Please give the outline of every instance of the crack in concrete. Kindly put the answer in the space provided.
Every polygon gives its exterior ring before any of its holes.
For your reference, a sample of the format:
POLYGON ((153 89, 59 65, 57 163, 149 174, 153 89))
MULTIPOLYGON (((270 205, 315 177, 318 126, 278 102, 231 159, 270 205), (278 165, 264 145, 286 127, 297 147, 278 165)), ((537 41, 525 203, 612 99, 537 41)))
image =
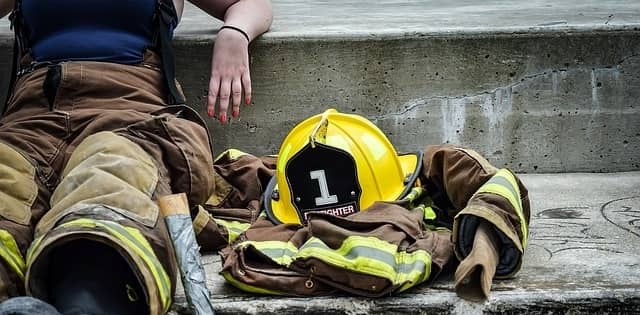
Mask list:
POLYGON ((640 53, 635 53, 628 56, 624 57, 618 62, 617 62, 616 66, 618 66, 624 63, 629 59, 633 58, 638 57, 640 56, 640 53))
MULTIPOLYGON (((406 114, 422 107, 428 106, 430 102, 435 101, 458 100, 470 99, 490 95, 494 95, 500 90, 505 91, 516 87, 536 78, 549 75, 553 73, 564 73, 569 71, 569 68, 559 68, 557 69, 548 69, 541 72, 522 76, 519 80, 505 86, 497 87, 491 90, 482 91, 472 95, 452 96, 432 96, 415 100, 408 102, 408 106, 402 110, 397 112, 387 113, 379 116, 369 117, 372 121, 382 120, 394 117, 394 118, 404 116, 406 114)), ((593 68, 596 70, 611 68, 621 65, 631 58, 639 57, 640 53, 635 53, 624 57, 614 65, 603 66, 598 68, 593 68)))
POLYGON ((483 91, 472 95, 452 96, 433 96, 416 100, 410 105, 403 110, 398 112, 390 113, 370 118, 372 120, 379 120, 394 117, 402 116, 420 107, 425 107, 430 101, 457 100, 467 99, 490 95, 495 95, 500 90, 504 90, 511 89, 520 85, 527 81, 534 79, 538 77, 547 75, 554 72, 566 72, 566 69, 559 69, 557 70, 552 70, 524 76, 518 81, 505 86, 495 88, 491 90, 483 91))

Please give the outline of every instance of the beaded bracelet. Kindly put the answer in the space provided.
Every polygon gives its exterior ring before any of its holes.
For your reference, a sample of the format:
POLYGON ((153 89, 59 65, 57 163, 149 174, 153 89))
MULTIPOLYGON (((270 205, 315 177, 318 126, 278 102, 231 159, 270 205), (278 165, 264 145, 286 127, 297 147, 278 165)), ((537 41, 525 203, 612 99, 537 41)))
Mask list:
POLYGON ((221 30, 226 28, 227 29, 231 29, 241 33, 247 40, 248 42, 252 42, 251 41, 247 33, 241 29, 237 27, 228 25, 223 25, 223 26, 218 29, 221 30))

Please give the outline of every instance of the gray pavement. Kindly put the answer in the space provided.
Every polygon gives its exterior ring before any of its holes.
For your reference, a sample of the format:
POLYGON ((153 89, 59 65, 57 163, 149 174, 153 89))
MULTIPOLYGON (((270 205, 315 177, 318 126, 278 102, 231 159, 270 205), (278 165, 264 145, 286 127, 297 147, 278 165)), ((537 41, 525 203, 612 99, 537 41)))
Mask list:
MULTIPOLYGON (((431 286, 424 285, 408 292, 389 297, 374 299, 344 296, 315 298, 283 298, 245 294, 226 284, 218 274, 221 264, 218 255, 208 255, 204 257, 214 307, 219 314, 238 313, 261 314, 271 313, 286 314, 370 314, 374 313, 385 314, 549 314, 553 313, 570 314, 640 314, 640 193, 640 172, 603 174, 522 174, 521 178, 529 190, 532 207, 529 244, 527 248, 523 267, 514 279, 494 282, 489 302, 483 303, 470 303, 454 295, 452 278, 445 276, 431 286)), ((184 297, 179 293, 175 309, 180 312, 184 306, 184 297)))

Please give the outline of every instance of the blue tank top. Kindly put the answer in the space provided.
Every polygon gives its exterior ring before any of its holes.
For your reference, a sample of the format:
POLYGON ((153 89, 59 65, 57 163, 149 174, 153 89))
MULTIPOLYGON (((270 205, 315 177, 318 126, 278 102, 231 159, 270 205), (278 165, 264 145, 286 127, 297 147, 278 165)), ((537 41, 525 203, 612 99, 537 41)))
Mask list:
POLYGON ((153 18, 156 8, 156 0, 22 0, 23 15, 29 43, 33 58, 37 61, 51 61, 82 60, 105 61, 126 64, 133 64, 141 62, 144 49, 149 46, 154 32, 153 18))

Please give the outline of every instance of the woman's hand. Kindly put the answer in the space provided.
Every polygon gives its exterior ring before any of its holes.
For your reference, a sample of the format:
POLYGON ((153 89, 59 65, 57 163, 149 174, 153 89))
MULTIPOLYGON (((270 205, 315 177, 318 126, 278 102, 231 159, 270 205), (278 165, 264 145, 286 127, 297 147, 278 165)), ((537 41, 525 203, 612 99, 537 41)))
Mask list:
POLYGON ((222 124, 228 122, 228 109, 231 102, 232 105, 231 114, 234 118, 238 116, 242 96, 244 91, 244 101, 247 105, 251 103, 251 85, 248 50, 248 42, 244 35, 238 31, 233 29, 223 28, 218 33, 215 42, 213 51, 211 71, 207 101, 207 115, 213 118, 216 114, 216 101, 218 103, 217 117, 222 124))
POLYGON ((269 29, 273 18, 270 0, 188 0, 212 16, 224 21, 226 25, 232 26, 242 30, 245 34, 237 30, 229 28, 223 28, 219 30, 214 44, 207 102, 207 113, 211 118, 217 116, 221 123, 227 123, 229 105, 232 105, 231 115, 236 118, 239 114, 239 109, 243 93, 245 104, 250 104, 252 91, 249 66, 248 43, 269 29), (218 109, 216 113, 216 101, 218 109))

